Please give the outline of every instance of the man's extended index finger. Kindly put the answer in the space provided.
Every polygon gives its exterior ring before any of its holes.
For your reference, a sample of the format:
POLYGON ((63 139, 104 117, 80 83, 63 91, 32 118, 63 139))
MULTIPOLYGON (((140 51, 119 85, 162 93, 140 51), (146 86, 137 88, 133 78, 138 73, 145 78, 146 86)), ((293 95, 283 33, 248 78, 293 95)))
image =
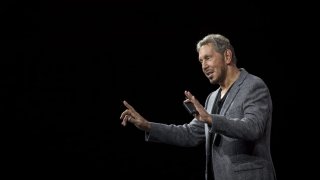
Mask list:
POLYGON ((131 110, 135 111, 133 107, 128 103, 125 101, 123 101, 123 104, 130 110, 131 110))

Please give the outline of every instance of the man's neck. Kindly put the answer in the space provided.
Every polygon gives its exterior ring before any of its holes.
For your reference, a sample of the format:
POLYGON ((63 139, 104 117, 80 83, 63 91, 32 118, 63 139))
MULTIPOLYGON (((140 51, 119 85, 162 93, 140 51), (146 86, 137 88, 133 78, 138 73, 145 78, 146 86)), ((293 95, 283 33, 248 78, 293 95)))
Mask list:
POLYGON ((221 98, 223 97, 228 90, 232 85, 238 78, 240 74, 240 70, 238 68, 234 67, 234 68, 229 69, 227 73, 227 76, 223 84, 220 84, 221 92, 221 98))

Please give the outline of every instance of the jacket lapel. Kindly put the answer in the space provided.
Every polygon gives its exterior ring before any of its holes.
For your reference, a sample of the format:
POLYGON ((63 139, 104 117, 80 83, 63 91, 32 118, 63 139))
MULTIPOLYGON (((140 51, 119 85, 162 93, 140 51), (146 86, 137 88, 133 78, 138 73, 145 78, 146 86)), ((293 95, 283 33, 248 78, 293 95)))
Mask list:
POLYGON ((238 92, 240 90, 240 86, 244 80, 248 73, 245 69, 241 68, 240 70, 241 72, 239 78, 233 83, 235 83, 231 88, 222 107, 220 114, 222 115, 226 115, 225 114, 229 108, 238 92))

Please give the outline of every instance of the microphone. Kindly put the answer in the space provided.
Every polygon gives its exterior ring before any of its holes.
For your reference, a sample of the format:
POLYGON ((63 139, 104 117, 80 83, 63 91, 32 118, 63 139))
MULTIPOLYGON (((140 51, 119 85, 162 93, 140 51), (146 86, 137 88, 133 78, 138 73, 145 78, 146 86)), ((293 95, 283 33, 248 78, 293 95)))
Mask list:
POLYGON ((189 113, 190 114, 194 116, 198 114, 199 114, 192 102, 183 102, 183 104, 186 109, 189 113))

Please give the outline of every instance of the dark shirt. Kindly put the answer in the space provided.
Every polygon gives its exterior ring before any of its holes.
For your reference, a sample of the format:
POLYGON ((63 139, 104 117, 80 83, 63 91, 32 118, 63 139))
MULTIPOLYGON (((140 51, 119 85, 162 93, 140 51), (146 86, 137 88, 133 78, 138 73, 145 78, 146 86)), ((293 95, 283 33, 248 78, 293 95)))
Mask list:
POLYGON ((219 114, 223 105, 224 102, 226 98, 229 91, 229 89, 226 94, 221 98, 221 88, 218 92, 217 97, 214 104, 212 111, 212 114, 219 114))

